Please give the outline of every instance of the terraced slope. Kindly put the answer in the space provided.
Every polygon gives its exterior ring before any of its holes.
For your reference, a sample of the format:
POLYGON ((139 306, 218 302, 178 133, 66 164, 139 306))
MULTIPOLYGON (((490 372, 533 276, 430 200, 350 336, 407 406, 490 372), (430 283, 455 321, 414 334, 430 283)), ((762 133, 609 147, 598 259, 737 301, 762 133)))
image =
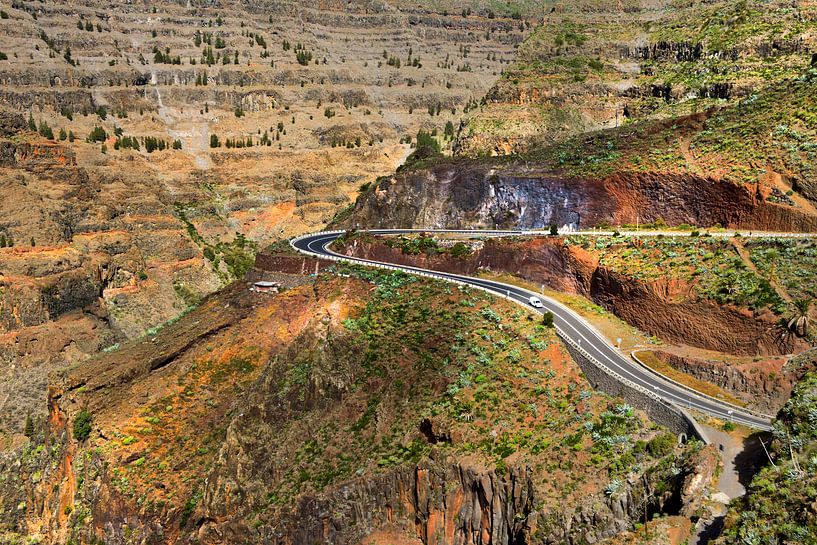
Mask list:
MULTIPOLYGON (((393 171, 405 158, 419 129, 436 130, 442 142, 446 124, 457 125, 467 105, 475 103, 510 62, 528 26, 507 10, 493 13, 475 4, 467 14, 444 7, 397 6, 384 2, 326 2, 308 6, 293 2, 130 2, 115 6, 100 1, 50 2, 18 1, 0 3, 0 322, 0 353, 7 382, 0 386, 0 403, 8 414, 41 411, 47 373, 139 335, 172 318, 246 271, 258 246, 324 225, 364 184, 393 171)), ((1 441, 20 442, 23 418, 11 417, 0 424, 1 441)))
POLYGON ((409 152, 407 142, 422 128, 442 134, 448 121, 457 126, 465 108, 476 103, 509 63, 527 28, 523 21, 507 17, 416 10, 404 12, 384 2, 325 2, 311 7, 288 1, 209 4, 162 2, 129 4, 109 13, 105 2, 91 0, 83 2, 15 2, 1 21, 0 50, 9 60, 0 60, 0 103, 50 124, 56 137, 61 129, 74 132, 80 164, 92 164, 102 177, 124 172, 133 183, 146 176, 158 180, 181 200, 196 203, 214 224, 221 234, 238 230, 257 240, 300 232, 325 222, 360 184, 393 170, 409 152), (155 137, 182 147, 148 155, 145 150, 113 149, 117 126, 124 137, 155 137), (100 153, 101 138, 92 146, 81 143, 96 125, 107 130, 107 156, 100 153))

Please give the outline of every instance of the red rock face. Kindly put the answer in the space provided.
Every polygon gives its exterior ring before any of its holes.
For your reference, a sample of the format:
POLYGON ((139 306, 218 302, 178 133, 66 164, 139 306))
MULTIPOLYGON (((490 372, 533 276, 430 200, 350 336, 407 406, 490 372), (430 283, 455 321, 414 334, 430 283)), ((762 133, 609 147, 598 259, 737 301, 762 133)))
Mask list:
POLYGON ((686 344, 702 348, 740 355, 766 355, 791 353, 797 348, 793 342, 781 342, 775 328, 776 318, 770 314, 753 314, 745 310, 700 299, 694 296, 678 300, 668 297, 665 281, 643 282, 604 268, 600 268, 594 273, 590 296, 592 300, 639 328, 672 343, 686 344))
POLYGON ((447 254, 431 256, 403 254, 399 248, 390 248, 378 240, 356 240, 348 245, 345 250, 349 255, 470 275, 481 269, 505 272, 559 291, 578 294, 588 298, 640 329, 667 341, 739 355, 774 355, 791 353, 806 347, 792 341, 782 342, 775 330, 776 317, 769 313, 754 314, 744 309, 719 304, 696 297, 690 285, 681 280, 660 279, 656 281, 644 281, 598 266, 598 258, 582 248, 564 246, 559 239, 538 238, 524 241, 486 241, 483 247, 467 258, 455 258, 447 254))
POLYGON ((77 166, 76 159, 74 152, 66 146, 54 143, 41 143, 37 144, 27 144, 18 146, 16 156, 17 161, 20 166, 27 168, 37 165, 46 166, 77 166))
POLYGON ((728 391, 751 406, 768 414, 776 414, 790 398, 794 386, 806 373, 814 370, 817 365, 817 350, 811 350, 791 360, 784 357, 763 359, 736 365, 717 360, 703 359, 680 355, 660 350, 652 351, 659 358, 678 370, 714 384, 728 391))

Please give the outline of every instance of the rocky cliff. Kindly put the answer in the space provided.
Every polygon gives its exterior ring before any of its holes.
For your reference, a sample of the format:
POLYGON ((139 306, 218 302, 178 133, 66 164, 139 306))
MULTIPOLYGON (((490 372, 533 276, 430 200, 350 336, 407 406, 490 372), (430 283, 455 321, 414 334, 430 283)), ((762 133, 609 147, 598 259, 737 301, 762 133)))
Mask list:
POLYGON ((362 194, 349 214, 338 222, 338 226, 441 228, 475 228, 544 229, 551 225, 590 228, 597 226, 648 223, 661 219, 670 225, 686 224, 707 227, 717 225, 733 228, 781 231, 817 231, 817 216, 801 209, 769 202, 757 194, 754 188, 698 176, 661 173, 621 173, 602 178, 577 178, 555 171, 538 171, 532 163, 485 161, 474 162, 451 161, 420 169, 409 170, 380 180, 377 185, 362 194))
POLYGON ((79 165, 72 147, 43 139, 25 131, 2 141, 2 165, 0 169, 0 209, 4 215, 0 225, 0 357, 3 363, 3 405, 8 408, 0 432, 6 440, 18 441, 27 413, 41 413, 47 374, 135 336, 174 317, 221 284, 230 273, 205 257, 204 247, 190 239, 188 229, 172 205, 172 198, 145 179, 142 186, 129 186, 103 177, 79 165))
POLYGON ((776 414, 789 399, 796 384, 806 373, 814 371, 817 364, 817 353, 813 350, 807 351, 795 357, 788 359, 783 358, 749 363, 738 363, 720 360, 698 358, 680 355, 656 349, 653 354, 672 367, 695 377, 716 385, 733 394, 747 404, 767 414, 776 414))

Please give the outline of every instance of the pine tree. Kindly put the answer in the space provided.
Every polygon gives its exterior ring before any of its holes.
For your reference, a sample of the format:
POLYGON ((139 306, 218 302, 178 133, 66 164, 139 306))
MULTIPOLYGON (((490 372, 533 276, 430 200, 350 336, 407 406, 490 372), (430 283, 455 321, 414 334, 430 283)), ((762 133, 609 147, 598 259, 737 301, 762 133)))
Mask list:
POLYGON ((53 140, 54 138, 53 130, 50 127, 46 122, 41 120, 38 131, 40 135, 46 138, 53 140))

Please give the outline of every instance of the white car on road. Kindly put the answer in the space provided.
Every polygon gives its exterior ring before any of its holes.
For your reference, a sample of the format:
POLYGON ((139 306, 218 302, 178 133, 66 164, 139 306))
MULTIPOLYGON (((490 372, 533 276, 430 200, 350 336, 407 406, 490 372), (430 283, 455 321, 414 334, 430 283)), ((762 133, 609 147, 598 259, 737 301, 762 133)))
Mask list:
POLYGON ((534 307, 537 308, 543 308, 542 302, 539 298, 535 296, 531 296, 529 299, 529 304, 534 307))

